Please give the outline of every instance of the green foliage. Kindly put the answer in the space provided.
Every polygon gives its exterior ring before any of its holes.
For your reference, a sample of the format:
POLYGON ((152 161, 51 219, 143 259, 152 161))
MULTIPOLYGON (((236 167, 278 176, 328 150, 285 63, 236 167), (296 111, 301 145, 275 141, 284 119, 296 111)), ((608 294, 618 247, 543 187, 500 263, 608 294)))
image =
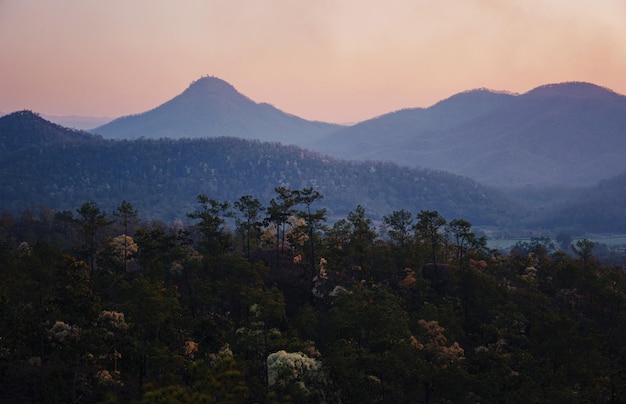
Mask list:
POLYGON ((322 198, 315 190, 279 187, 269 210, 251 196, 237 200, 236 232, 229 231, 229 203, 218 202, 201 193, 190 215, 195 224, 137 221, 133 205, 122 203, 115 226, 94 202, 80 206, 76 221, 68 212, 3 217, 0 226, 0 389, 7 402, 364 402, 496 402, 502 400, 544 402, 619 402, 624 394, 626 358, 626 273, 623 266, 610 265, 595 257, 592 242, 579 241, 571 252, 557 251, 546 238, 520 244, 506 254, 486 250, 484 239, 476 236, 469 221, 458 219, 448 222, 438 211, 422 210, 415 215, 404 209, 383 217, 383 232, 379 234, 362 204, 327 229, 324 210, 311 207, 322 198), (440 288, 422 275, 422 265, 435 260, 449 271, 446 288, 440 288), (132 255, 125 266, 112 247, 126 229, 133 232, 132 255), (261 236, 272 226, 279 227, 280 250, 261 236), (84 253, 93 235, 92 257, 84 253), (260 213, 265 211, 272 220, 262 224, 260 213), (89 259, 93 257, 96 271, 91 270, 89 259))

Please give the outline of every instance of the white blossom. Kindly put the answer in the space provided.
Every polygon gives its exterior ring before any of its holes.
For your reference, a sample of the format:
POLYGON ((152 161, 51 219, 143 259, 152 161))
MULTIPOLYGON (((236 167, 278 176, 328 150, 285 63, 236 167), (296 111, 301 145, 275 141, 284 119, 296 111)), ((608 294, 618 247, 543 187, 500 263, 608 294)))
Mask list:
POLYGON ((56 321, 54 325, 48 330, 48 338, 56 342, 64 342, 71 339, 77 339, 80 337, 81 329, 77 326, 68 324, 62 321, 56 321))
POLYGON ((115 329, 122 330, 124 331, 128 329, 128 325, 125 321, 124 313, 120 312, 112 311, 108 311, 104 310, 106 311, 102 311, 99 317, 99 321, 115 329))
POLYGON ((129 260, 138 252, 138 246, 131 237, 123 234, 116 237, 111 240, 110 244, 113 249, 114 253, 114 257, 120 262, 124 262, 124 259, 129 260))
POLYGON ((271 354, 267 357, 268 381, 268 385, 285 385, 291 382, 295 382, 299 384, 302 389, 306 391, 307 384, 316 383, 325 383, 325 378, 321 362, 308 356, 301 352, 295 352, 291 353, 284 350, 279 351, 271 354))

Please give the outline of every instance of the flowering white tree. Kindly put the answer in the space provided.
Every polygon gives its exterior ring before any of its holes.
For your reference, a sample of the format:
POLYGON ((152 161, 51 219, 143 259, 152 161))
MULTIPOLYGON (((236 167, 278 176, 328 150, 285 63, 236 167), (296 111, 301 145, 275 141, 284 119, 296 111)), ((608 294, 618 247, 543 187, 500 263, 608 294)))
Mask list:
POLYGON ((138 246, 131 237, 126 235, 127 234, 122 234, 112 239, 110 243, 113 250, 115 259, 120 263, 126 264, 138 251, 138 246))
POLYGON ((319 390, 319 388, 327 383, 323 368, 322 362, 301 352, 287 352, 283 350, 270 354, 267 358, 268 386, 281 388, 290 387, 295 387, 300 394, 307 396, 319 390))

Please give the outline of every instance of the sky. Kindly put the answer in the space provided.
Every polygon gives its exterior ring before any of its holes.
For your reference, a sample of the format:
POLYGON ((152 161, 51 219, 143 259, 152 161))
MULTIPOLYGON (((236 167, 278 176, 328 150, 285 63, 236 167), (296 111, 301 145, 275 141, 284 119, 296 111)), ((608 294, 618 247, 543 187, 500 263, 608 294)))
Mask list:
POLYGON ((219 77, 256 102, 267 102, 284 111, 306 119, 340 123, 357 122, 404 108, 427 107, 458 92, 478 88, 524 93, 539 85, 570 81, 587 81, 626 95, 626 0, 617 0, 149 0, 0 0, 0 111, 6 113, 27 108, 41 114, 115 117, 147 111, 180 94, 191 82, 205 75, 219 77))

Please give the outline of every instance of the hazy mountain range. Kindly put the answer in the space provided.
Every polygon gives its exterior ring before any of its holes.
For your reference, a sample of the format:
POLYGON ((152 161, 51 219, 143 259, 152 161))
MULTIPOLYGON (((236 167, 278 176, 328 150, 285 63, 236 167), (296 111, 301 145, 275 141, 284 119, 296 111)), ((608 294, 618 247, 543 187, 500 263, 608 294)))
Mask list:
POLYGON ((183 93, 150 111, 117 119, 91 131, 101 136, 57 125, 27 110, 0 117, 0 173, 3 179, 1 209, 17 209, 29 204, 68 208, 82 199, 106 199, 110 204, 130 193, 152 216, 181 214, 173 206, 182 199, 192 204, 196 193, 207 192, 217 199, 229 199, 259 191, 259 198, 269 198, 275 186, 286 184, 295 187, 314 186, 327 193, 326 204, 339 215, 362 203, 379 217, 393 209, 436 209, 485 224, 507 224, 626 231, 626 208, 622 207, 626 192, 626 97, 589 83, 565 83, 542 86, 521 95, 480 89, 457 94, 428 108, 406 109, 374 118, 349 127, 301 119, 266 104, 253 102, 221 79, 205 77, 193 82, 183 93), (507 195, 481 183, 512 189, 507 195), (228 180, 246 177, 239 182, 228 180), (322 153, 311 153, 299 147, 322 153))
POLYGON ((124 199, 132 202, 146 218, 168 219, 181 218, 194 209, 197 194, 204 193, 217 200, 234 201, 247 194, 267 203, 275 196, 274 188, 283 185, 296 189, 312 186, 325 196, 319 207, 326 207, 331 217, 342 217, 359 204, 366 208, 369 215, 379 218, 395 210, 404 209, 417 212, 422 209, 436 210, 453 218, 462 217, 478 224, 503 225, 521 216, 522 211, 501 192, 466 178, 444 172, 422 169, 409 169, 388 163, 349 162, 330 158, 293 146, 235 138, 106 140, 96 135, 62 128, 29 111, 21 111, 0 118, 0 175, 3 179, 0 189, 0 208, 14 212, 29 208, 45 207, 72 211, 85 201, 94 201, 108 211, 113 210, 124 199))
POLYGON ((573 189, 526 187, 507 193, 464 177, 437 170, 410 168, 386 162, 353 162, 332 158, 294 146, 234 138, 109 140, 81 131, 61 127, 29 111, 20 111, 0 118, 0 211, 16 212, 44 207, 72 211, 85 201, 96 201, 104 210, 111 211, 124 199, 130 201, 140 210, 142 217, 167 220, 182 217, 194 208, 196 194, 204 193, 217 200, 233 201, 248 193, 266 203, 275 196, 274 187, 284 185, 298 189, 311 186, 325 195, 319 207, 327 207, 330 218, 341 218, 358 205, 364 206, 371 217, 379 219, 395 210, 404 209, 414 212, 425 209, 437 210, 449 219, 464 218, 475 224, 510 229, 524 227, 550 229, 568 229, 572 231, 624 232, 626 220, 626 175, 615 176, 592 187, 573 189))
POLYGON ((440 169, 468 176, 481 182, 502 186, 545 185, 590 185, 626 170, 626 98, 607 89, 586 83, 565 83, 542 86, 521 95, 480 90, 470 91, 453 96, 429 108, 408 109, 381 116, 338 131, 316 143, 315 149, 343 158, 387 160, 406 165, 440 169))
POLYGON ((470 177, 480 182, 501 186, 514 187, 532 185, 588 186, 626 170, 626 135, 626 98, 608 89, 587 83, 565 83, 542 86, 523 94, 516 94, 479 89, 457 94, 428 108, 411 108, 383 115, 348 127, 325 123, 307 121, 281 111, 267 104, 254 102, 237 91, 233 86, 215 77, 204 77, 192 83, 184 92, 154 109, 140 114, 120 118, 91 131, 112 139, 157 138, 184 138, 230 136, 296 145, 344 159, 387 161, 406 166, 438 169, 470 177))

